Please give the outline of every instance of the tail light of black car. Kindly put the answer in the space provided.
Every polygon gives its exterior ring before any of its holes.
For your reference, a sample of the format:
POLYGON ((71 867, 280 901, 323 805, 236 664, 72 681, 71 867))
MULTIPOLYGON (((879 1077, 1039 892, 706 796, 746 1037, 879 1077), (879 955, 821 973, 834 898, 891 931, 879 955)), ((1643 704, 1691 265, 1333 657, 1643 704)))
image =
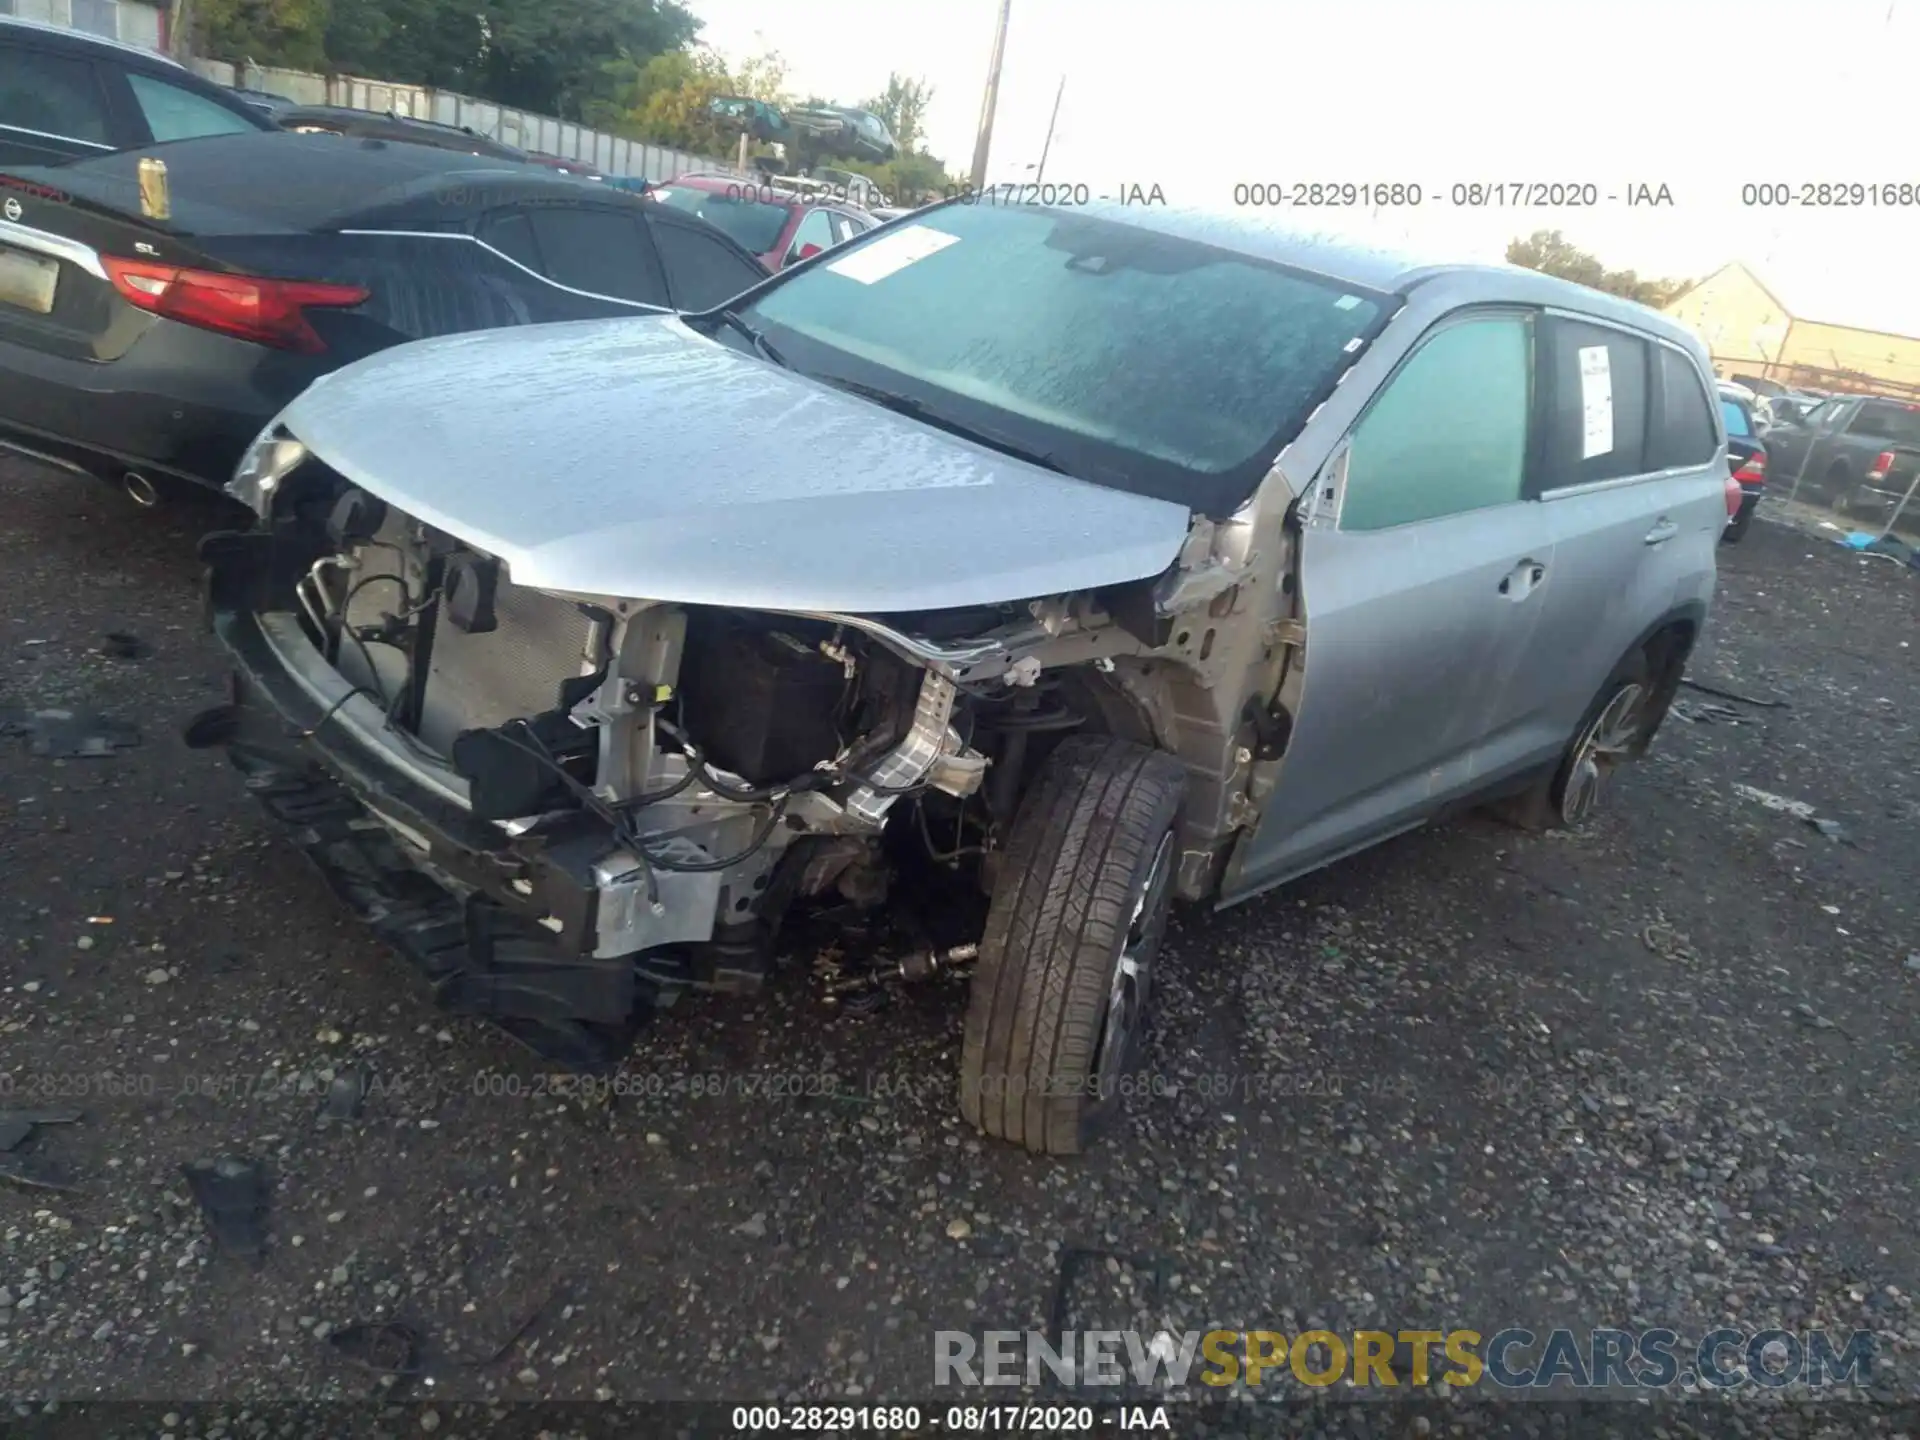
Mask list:
POLYGON ((108 256, 102 259, 114 288, 130 304, 160 316, 271 347, 310 354, 322 353, 328 347, 303 313, 309 307, 353 307, 368 301, 371 291, 359 286, 275 279, 199 270, 108 256))
POLYGON ((1765 479, 1766 455, 1757 451, 1749 457, 1733 473, 1733 479, 1745 485, 1762 484, 1765 479))
POLYGON ((1867 480, 1875 482, 1884 481, 1892 470, 1896 461, 1895 451, 1887 450, 1879 453, 1867 475, 1867 480))

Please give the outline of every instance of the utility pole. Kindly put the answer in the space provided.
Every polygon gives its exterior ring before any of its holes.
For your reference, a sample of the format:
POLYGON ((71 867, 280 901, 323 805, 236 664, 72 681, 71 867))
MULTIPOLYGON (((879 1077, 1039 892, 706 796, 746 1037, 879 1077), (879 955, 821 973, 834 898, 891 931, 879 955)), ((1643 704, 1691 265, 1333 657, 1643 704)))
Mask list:
POLYGON ((986 85, 970 180, 972 188, 976 191, 984 189, 991 142, 991 133, 997 107, 997 98, 1012 0, 1001 0, 1000 8, 986 85))
POLYGON ((1066 77, 1064 73, 1056 93, 1056 98, 1045 139, 1042 153, 1036 171, 1036 184, 1044 182, 1044 171, 1057 120, 1066 77))

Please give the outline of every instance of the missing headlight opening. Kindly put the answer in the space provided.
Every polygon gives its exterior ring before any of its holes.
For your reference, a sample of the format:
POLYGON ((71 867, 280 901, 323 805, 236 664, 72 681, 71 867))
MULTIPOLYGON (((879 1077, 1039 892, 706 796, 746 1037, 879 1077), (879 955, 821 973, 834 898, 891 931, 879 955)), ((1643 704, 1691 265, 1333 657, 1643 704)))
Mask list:
POLYGON ((228 750, 272 808, 310 827, 309 851, 365 916, 427 971, 443 1004, 488 1016, 554 1060, 593 1067, 613 1063, 650 1012, 688 989, 753 992, 787 959, 811 957, 821 1003, 864 1008, 889 987, 969 967, 980 954, 989 896, 1030 782, 1071 736, 1123 736, 1146 755, 1172 706, 1142 668, 1122 674, 1114 659, 1145 652, 1146 642, 1113 616, 1150 612, 1151 596, 1077 595, 917 615, 781 613, 549 591, 516 584, 506 564, 350 484, 317 459, 304 458, 261 495, 262 524, 207 541, 216 624, 241 664, 228 750))

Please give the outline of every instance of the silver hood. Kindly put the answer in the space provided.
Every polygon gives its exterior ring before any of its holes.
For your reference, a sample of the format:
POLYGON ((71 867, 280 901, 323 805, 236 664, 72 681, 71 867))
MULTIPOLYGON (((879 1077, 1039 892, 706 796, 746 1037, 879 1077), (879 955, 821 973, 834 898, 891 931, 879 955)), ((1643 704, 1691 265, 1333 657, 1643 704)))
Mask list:
POLYGON ((1190 526, 1185 507, 1069 479, 945 433, 711 340, 669 316, 495 330, 399 346, 322 378, 285 410, 280 421, 315 454, 355 484, 506 563, 516 584, 594 594, 763 609, 892 612, 996 603, 1148 578, 1173 563, 1190 526))

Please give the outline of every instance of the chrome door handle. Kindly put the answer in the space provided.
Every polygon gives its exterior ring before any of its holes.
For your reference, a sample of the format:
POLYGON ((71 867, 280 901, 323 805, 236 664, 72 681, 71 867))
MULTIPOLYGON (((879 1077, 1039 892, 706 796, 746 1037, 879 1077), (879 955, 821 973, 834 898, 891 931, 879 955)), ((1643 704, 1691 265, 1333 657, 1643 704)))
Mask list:
POLYGON ((1678 534, 1679 528, 1674 522, 1663 517, 1646 535, 1645 540, 1646 545, 1655 545, 1663 543, 1673 538, 1678 534))

